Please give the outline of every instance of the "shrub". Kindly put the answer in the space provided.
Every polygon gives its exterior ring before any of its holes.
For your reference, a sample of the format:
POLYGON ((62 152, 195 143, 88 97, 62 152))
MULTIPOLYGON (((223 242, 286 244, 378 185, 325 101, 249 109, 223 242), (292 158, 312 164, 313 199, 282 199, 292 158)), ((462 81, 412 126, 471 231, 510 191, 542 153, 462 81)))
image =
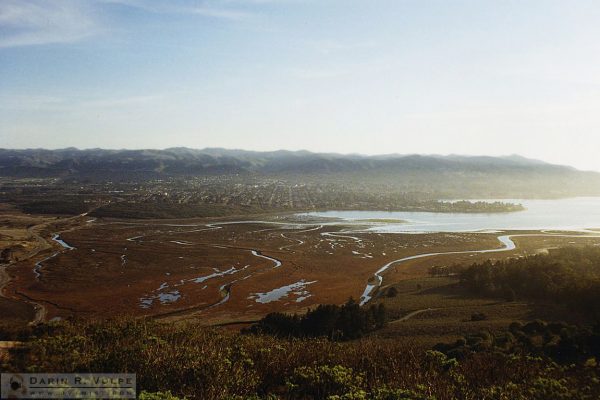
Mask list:
POLYGON ((487 315, 484 313, 473 313, 471 316, 471 321, 480 321, 487 320, 487 315))
POLYGON ((138 398, 140 400, 185 400, 185 398, 183 399, 172 395, 170 391, 162 392, 153 392, 153 393, 145 391, 140 392, 138 398))
POLYGON ((416 392, 412 390, 400 389, 395 389, 381 388, 383 389, 378 389, 372 393, 372 400, 435 400, 435 398, 416 392))
POLYGON ((362 375, 355 373, 352 369, 339 365, 332 366, 324 365, 325 366, 310 367, 306 366, 295 369, 287 384, 291 394, 297 395, 301 398, 308 396, 318 399, 366 399, 366 394, 361 388, 365 379, 362 375))
POLYGON ((386 311, 383 304, 373 305, 367 308, 360 306, 351 298, 347 303, 341 306, 333 305, 321 305, 302 316, 279 313, 270 313, 245 332, 269 334, 281 337, 327 337, 333 340, 350 340, 359 338, 368 333, 384 327, 386 323, 386 311))
POLYGON ((577 313, 589 322, 594 322, 600 320, 600 308, 596 306, 600 303, 600 248, 592 246, 581 248, 568 247, 552 250, 547 254, 541 254, 493 262, 489 260, 484 262, 471 265, 460 273, 461 286, 475 293, 496 297, 503 297, 508 301, 512 301, 517 297, 569 306, 572 311, 577 313))
MULTIPOLYGON (((469 336, 453 344, 440 346, 439 351, 429 351, 392 339, 369 337, 354 341, 337 342, 321 338, 280 338, 268 335, 244 335, 201 327, 198 323, 182 324, 159 324, 151 321, 126 319, 114 321, 81 322, 71 321, 35 326, 26 340, 26 347, 14 353, 0 368, 4 371, 136 373, 140 398, 147 400, 166 399, 254 400, 301 399, 356 400, 360 399, 391 400, 475 399, 516 400, 551 398, 564 399, 592 399, 600 396, 600 380, 594 363, 585 363, 592 358, 591 344, 597 340, 597 331, 564 325, 560 329, 561 335, 551 334, 566 342, 559 347, 561 356, 576 354, 581 363, 565 366, 539 356, 547 351, 543 344, 529 348, 524 339, 529 337, 516 325, 511 333, 493 336, 488 332, 469 336), (454 357, 452 352, 463 352, 462 358, 454 357)), ((541 324, 548 333, 559 326, 541 324)))

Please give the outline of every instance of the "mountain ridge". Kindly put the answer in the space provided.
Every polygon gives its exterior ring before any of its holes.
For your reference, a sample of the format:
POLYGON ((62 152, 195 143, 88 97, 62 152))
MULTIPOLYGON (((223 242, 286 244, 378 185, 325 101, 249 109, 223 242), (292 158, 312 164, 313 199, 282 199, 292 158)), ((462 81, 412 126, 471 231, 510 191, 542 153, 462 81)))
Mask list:
POLYGON ((257 151, 239 149, 211 148, 198 149, 183 147, 175 147, 163 149, 105 149, 101 148, 81 149, 70 147, 61 149, 30 148, 26 149, 0 149, 0 174, 6 167, 18 167, 22 166, 39 167, 52 167, 61 168, 70 161, 77 163, 94 160, 107 162, 112 161, 128 162, 133 161, 133 157, 147 160, 185 160, 205 163, 217 160, 225 161, 218 164, 233 163, 243 161, 252 161, 255 166, 265 164, 269 161, 276 160, 280 161, 305 159, 309 160, 340 161, 338 160, 356 161, 365 163, 410 161, 417 162, 426 160, 433 163, 439 161, 449 166, 453 163, 459 163, 475 165, 482 165, 486 164, 509 167, 534 166, 546 166, 556 168, 562 168, 579 171, 569 166, 548 163, 544 161, 530 159, 519 155, 498 156, 472 155, 404 154, 394 153, 373 155, 311 152, 306 150, 291 150, 257 151))
POLYGON ((99 149, 81 149, 71 148, 53 150, 41 149, 0 149, 0 176, 49 177, 86 176, 101 171, 118 173, 135 171, 150 176, 196 176, 200 175, 254 173, 264 174, 283 173, 317 174, 350 173, 372 171, 403 172, 415 170, 448 172, 462 170, 481 171, 504 170, 523 170, 534 171, 539 170, 568 171, 586 173, 567 166, 551 164, 514 155, 501 157, 452 155, 390 154, 370 156, 366 155, 349 155, 334 153, 314 153, 304 150, 295 151, 281 150, 264 152, 235 149, 213 148, 197 149, 177 147, 162 150, 150 149, 129 150, 99 149))
POLYGON ((98 181, 132 181, 208 177, 244 177, 292 180, 301 184, 306 181, 341 183, 352 185, 382 185, 403 192, 437 192, 452 195, 500 195, 521 194, 525 196, 562 197, 572 195, 600 195, 600 172, 581 171, 569 166, 552 164, 515 155, 497 157, 487 156, 396 154, 370 156, 353 154, 313 153, 305 150, 295 151, 283 150, 264 152, 235 149, 214 148, 196 149, 176 147, 162 150, 150 149, 129 150, 68 148, 55 150, 39 149, 0 149, 0 178, 50 178, 98 181))

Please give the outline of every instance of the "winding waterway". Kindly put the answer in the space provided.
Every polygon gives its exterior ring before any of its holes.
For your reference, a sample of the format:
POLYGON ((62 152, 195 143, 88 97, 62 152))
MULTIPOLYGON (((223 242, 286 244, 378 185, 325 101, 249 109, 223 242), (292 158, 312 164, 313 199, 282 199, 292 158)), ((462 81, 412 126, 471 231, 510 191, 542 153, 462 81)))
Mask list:
POLYGON ((516 237, 558 237, 581 238, 600 238, 600 234, 596 235, 578 235, 541 233, 539 234, 524 234, 504 235, 498 236, 498 240, 504 245, 500 248, 478 250, 456 251, 444 252, 426 253, 402 258, 389 262, 376 271, 374 275, 374 283, 368 283, 360 299, 360 305, 363 305, 372 299, 373 291, 381 286, 383 282, 383 273, 393 265, 399 264, 411 260, 441 255, 476 254, 501 252, 513 250, 517 247, 511 238, 516 237))
MULTIPOLYGON (((321 229, 325 226, 340 225, 354 227, 337 232, 321 232, 322 237, 352 239, 361 247, 365 238, 348 235, 362 233, 410 233, 414 234, 436 232, 465 232, 498 233, 497 238, 502 246, 489 249, 441 252, 419 254, 393 260, 380 267, 367 284, 360 299, 361 306, 367 303, 373 298, 376 290, 383 284, 383 276, 390 267, 412 260, 443 255, 494 253, 514 250, 516 246, 511 238, 527 236, 540 236, 586 238, 600 238, 600 198, 573 198, 554 200, 500 200, 525 206, 525 211, 501 213, 454 213, 363 211, 328 211, 299 214, 300 220, 289 222, 267 221, 229 221, 206 224, 165 224, 165 226, 174 226, 205 227, 188 232, 221 229, 224 225, 241 224, 269 224, 277 227, 263 230, 291 229, 304 227, 311 228, 289 233, 298 233, 321 229), (506 231, 532 231, 532 229, 541 233, 529 233, 507 234, 506 231), (302 221, 306 216, 319 222, 302 221)), ((225 296, 213 307, 228 301, 235 280, 222 286, 220 290, 225 296)), ((273 269, 283 265, 280 260, 264 255, 257 249, 250 249, 251 253, 256 257, 267 259, 274 263, 273 269)), ((280 237, 297 242, 280 247, 280 250, 303 244, 302 240, 289 237, 282 233, 280 237)), ((193 243, 174 240, 171 242, 182 245, 193 245, 193 243)), ((128 239, 129 241, 139 240, 141 236, 128 239)))

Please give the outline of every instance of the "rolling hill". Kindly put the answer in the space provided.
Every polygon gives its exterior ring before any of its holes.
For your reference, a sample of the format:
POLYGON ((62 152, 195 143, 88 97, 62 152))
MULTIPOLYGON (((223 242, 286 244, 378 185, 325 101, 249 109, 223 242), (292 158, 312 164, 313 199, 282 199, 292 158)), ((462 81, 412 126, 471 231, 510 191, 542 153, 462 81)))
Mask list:
POLYGON ((313 153, 306 151, 286 151, 260 152, 214 148, 201 149, 173 148, 162 150, 117 150, 95 149, 82 150, 68 148, 57 150, 33 149, 18 150, 0 149, 0 176, 15 178, 55 178, 75 180, 112 181, 228 176, 246 176, 286 179, 328 181, 366 185, 385 185, 402 191, 435 192, 447 195, 491 196, 554 197, 573 195, 600 195, 600 173, 580 171, 571 167, 551 164, 514 155, 505 157, 470 156, 406 155, 396 154, 373 156, 313 153))

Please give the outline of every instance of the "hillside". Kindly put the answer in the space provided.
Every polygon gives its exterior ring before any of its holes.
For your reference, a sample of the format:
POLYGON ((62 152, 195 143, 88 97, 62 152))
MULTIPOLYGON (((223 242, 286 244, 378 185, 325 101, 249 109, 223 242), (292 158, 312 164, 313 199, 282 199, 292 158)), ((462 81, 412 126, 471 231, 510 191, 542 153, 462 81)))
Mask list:
POLYGON ((600 173, 580 171, 570 167, 550 164, 517 156, 499 157, 483 157, 420 155, 392 155, 369 156, 311 153, 306 151, 287 151, 259 152, 213 148, 200 150, 184 148, 174 148, 163 150, 114 150, 96 149, 82 150, 69 148, 57 150, 32 149, 20 150, 0 149, 0 176, 14 178, 53 178, 100 181, 139 181, 165 179, 225 176, 229 177, 246 176, 323 182, 329 180, 336 183, 385 185, 397 191, 435 193, 440 196, 555 197, 574 195, 600 195, 600 173))

